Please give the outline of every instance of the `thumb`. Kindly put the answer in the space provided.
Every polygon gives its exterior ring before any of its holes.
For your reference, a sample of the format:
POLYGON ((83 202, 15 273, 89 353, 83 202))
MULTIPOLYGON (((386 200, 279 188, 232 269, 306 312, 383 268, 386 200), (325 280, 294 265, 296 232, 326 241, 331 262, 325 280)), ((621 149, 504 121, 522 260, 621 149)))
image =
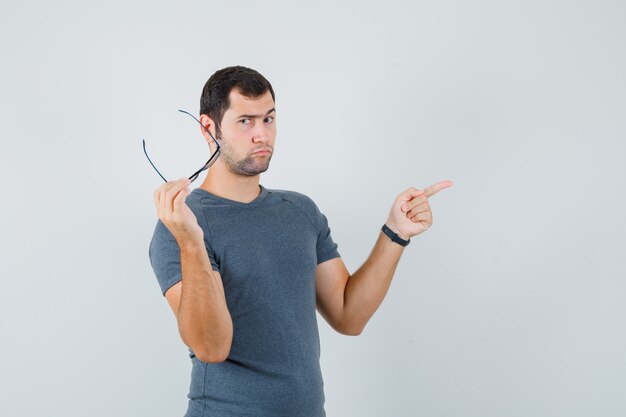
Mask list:
POLYGON ((411 187, 406 190, 400 195, 400 199, 402 203, 406 202, 410 200, 415 197, 422 195, 424 192, 413 187, 411 187))
POLYGON ((401 193, 397 200, 397 205, 402 212, 405 212, 409 209, 405 209, 404 203, 407 203, 414 198, 424 194, 424 191, 411 187, 401 193))

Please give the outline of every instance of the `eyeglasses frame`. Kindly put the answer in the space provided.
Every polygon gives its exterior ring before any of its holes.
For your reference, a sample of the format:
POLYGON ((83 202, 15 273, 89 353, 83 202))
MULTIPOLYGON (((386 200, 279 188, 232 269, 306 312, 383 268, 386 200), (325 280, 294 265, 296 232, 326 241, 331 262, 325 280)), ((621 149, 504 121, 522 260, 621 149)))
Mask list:
MULTIPOLYGON (((221 147, 218 142, 213 136, 207 128, 194 116, 190 113, 184 110, 178 109, 178 111, 187 114, 196 120, 209 135, 212 138, 216 145, 216 149, 204 166, 192 174, 189 178, 191 182, 195 181, 201 172, 208 169, 218 158, 220 154, 220 149, 221 147)), ((142 139, 143 145, 143 150, 148 160, 154 169, 162 179, 166 182, 168 181, 164 177, 159 171, 151 160, 147 153, 146 148, 145 139, 142 139)))

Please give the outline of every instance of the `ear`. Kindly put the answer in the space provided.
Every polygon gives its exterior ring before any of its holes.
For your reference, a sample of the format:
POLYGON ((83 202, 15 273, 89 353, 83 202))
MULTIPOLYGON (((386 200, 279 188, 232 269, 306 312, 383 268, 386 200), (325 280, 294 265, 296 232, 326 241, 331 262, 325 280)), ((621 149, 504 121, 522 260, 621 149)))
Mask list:
POLYGON ((213 137, 217 139, 216 135, 215 126, 213 120, 209 116, 205 114, 201 114, 199 118, 200 122, 202 126, 199 126, 200 131, 211 148, 212 152, 214 146, 215 148, 215 143, 211 137, 206 131, 205 128, 210 132, 213 137))

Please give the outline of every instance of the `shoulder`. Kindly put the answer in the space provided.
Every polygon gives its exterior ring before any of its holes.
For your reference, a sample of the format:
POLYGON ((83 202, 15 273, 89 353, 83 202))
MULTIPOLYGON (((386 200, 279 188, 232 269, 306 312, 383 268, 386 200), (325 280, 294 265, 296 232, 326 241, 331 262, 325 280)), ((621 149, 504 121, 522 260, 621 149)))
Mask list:
POLYGON ((300 192, 290 190, 271 189, 267 190, 270 191, 284 200, 288 201, 296 205, 302 209, 308 212, 313 211, 317 209, 316 205, 312 198, 305 194, 300 192))
POLYGON ((185 203, 190 209, 196 217, 200 225, 204 224, 204 219, 203 208, 210 206, 212 201, 206 198, 201 189, 195 187, 189 194, 185 199, 185 203))
POLYGON ((319 229, 320 225, 320 218, 322 215, 318 207, 312 198, 305 194, 300 192, 289 190, 278 190, 272 189, 271 192, 276 195, 291 206, 305 214, 309 220, 316 229, 319 229))
POLYGON ((193 209, 194 208, 201 207, 200 206, 202 202, 203 198, 202 190, 198 188, 194 188, 196 189, 192 189, 188 196, 186 197, 185 202, 189 207, 193 209))

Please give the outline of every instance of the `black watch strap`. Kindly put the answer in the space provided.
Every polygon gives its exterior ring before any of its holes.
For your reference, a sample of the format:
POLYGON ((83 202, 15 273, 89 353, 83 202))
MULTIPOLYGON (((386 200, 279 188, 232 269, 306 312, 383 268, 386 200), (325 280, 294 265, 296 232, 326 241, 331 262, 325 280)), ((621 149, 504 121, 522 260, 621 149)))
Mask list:
POLYGON ((392 241, 402 246, 407 246, 410 242, 410 238, 409 240, 405 240, 401 238, 394 232, 385 225, 384 223, 381 229, 392 241))

